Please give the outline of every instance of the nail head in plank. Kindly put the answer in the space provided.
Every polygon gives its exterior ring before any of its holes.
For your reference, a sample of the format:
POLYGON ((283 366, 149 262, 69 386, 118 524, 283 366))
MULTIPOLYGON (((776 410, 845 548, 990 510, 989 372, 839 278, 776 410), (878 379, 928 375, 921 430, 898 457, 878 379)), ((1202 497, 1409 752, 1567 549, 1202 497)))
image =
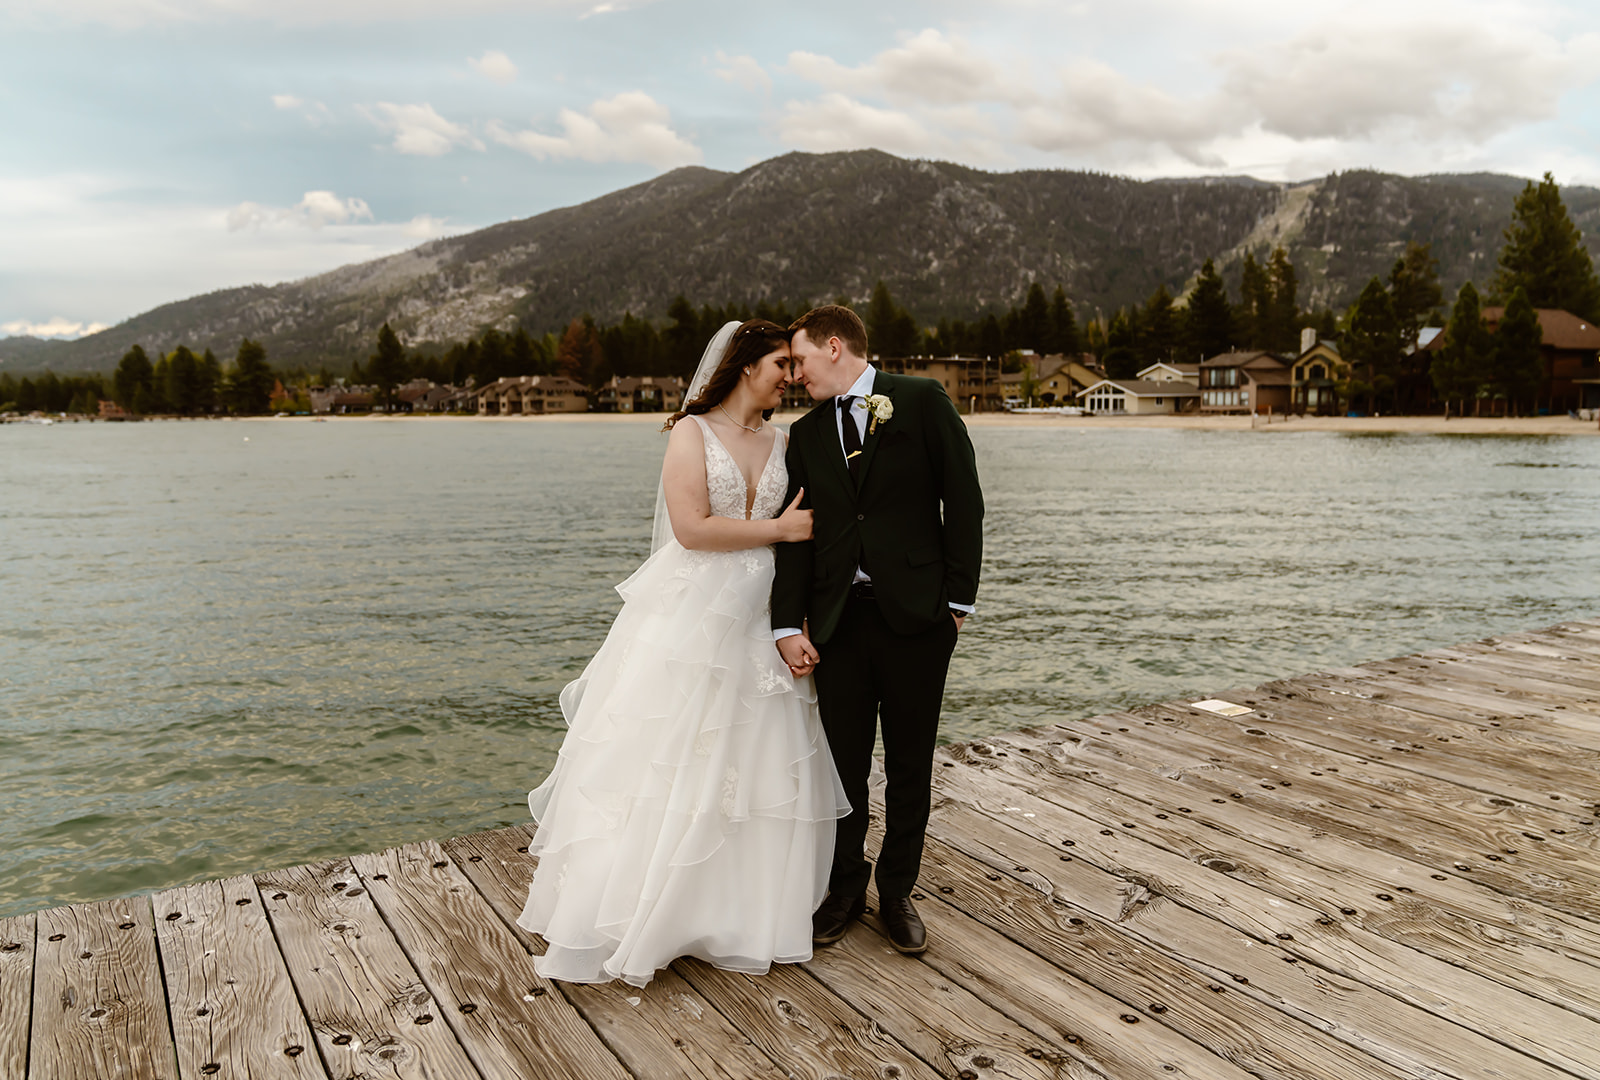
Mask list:
POLYGON ((48 909, 38 913, 29 1080, 75 1080, 88 1076, 100 1080, 166 1080, 177 1076, 148 898, 141 896, 48 909))
POLYGON ((299 1080, 326 1076, 253 879, 241 876, 169 889, 153 897, 156 928, 180 1073, 184 1080, 228 1080, 234 1078, 299 1080))
POLYGON ((380 911, 483 1077, 516 1080, 536 1077, 629 1080, 626 1070, 563 996, 550 992, 553 985, 535 972, 531 956, 500 922, 471 883, 436 842, 426 841, 374 854, 356 856, 353 861, 380 911))
POLYGON ((400 1080, 431 1080, 442 1077, 473 1079, 480 1076, 446 1024, 438 1021, 439 1009, 382 919, 348 858, 257 874, 255 879, 287 968, 327 1066, 334 1077, 380 1076, 400 1080))

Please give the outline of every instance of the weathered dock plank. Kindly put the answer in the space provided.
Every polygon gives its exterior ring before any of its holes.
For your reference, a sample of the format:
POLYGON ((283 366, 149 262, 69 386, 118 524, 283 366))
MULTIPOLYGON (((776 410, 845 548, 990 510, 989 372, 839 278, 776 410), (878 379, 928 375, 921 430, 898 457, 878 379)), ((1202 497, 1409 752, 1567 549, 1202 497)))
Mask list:
POLYGON ((348 859, 260 874, 254 876, 288 970, 328 1071, 336 1078, 394 1078, 398 1080, 477 1080, 480 1075, 446 1023, 438 1022, 440 1008, 394 939, 348 859))
POLYGON ((9 1078, 26 1076, 35 956, 35 932, 37 917, 34 912, 0 920, 0 1077, 9 1078))
POLYGON ((1198 1041, 1244 1059, 1267 1059, 1287 1078, 1298 1074, 1279 1063, 1318 1053, 1334 1063, 1329 1072, 1307 1071, 1297 1075, 1447 1077, 1463 1080, 1570 1080, 1570 1074, 1509 1049, 1495 1040, 1396 1001, 1360 982, 1300 962, 1288 963, 1287 953, 1218 926, 1215 920, 1072 857, 1062 865, 1055 853, 1023 840, 1001 823, 990 824, 995 836, 930 842, 923 880, 947 903, 993 927, 1055 965, 1096 980, 1101 987, 1138 986, 1145 992, 1128 998, 1135 1014, 1165 1022, 1175 1013, 1193 1025, 1198 1041), (1207 1006, 1224 1012, 1225 1020, 1209 1041, 1203 1034, 1207 1006), (1319 1042, 1318 1034, 1346 1044, 1346 1054, 1319 1042))
POLYGON ((153 898, 156 932, 180 1076, 185 1080, 246 1078, 253 1080, 303 1080, 326 1077, 253 879, 243 876, 164 890, 153 898))
POLYGON ((1097 740, 1067 741, 1061 728, 1053 734, 1041 731, 1010 733, 947 750, 954 761, 978 758, 1025 781, 1033 793, 1054 802, 1065 785, 1089 785, 1097 790, 1081 797, 1097 818, 1103 813, 1116 822, 1134 821, 1171 849, 1203 861, 1235 863, 1236 871, 1248 874, 1263 851, 1299 861, 1304 868, 1287 867, 1287 880, 1298 882, 1298 895, 1318 895, 1353 920, 1377 916, 1368 929, 1389 926, 1386 913, 1361 910, 1377 893, 1403 894, 1407 902, 1431 905, 1438 922, 1461 925, 1460 932, 1484 947, 1510 942, 1554 951, 1600 968, 1600 925, 1558 910, 1511 897, 1462 876, 1369 847, 1226 798, 1220 803, 1189 797, 1196 794, 1169 765, 1145 769, 1101 751, 1097 740))
POLYGON ((550 992, 552 985, 534 971, 532 961, 437 842, 425 842, 353 859, 368 891, 416 971, 484 1080, 559 1080, 579 1076, 596 1080, 628 1080, 628 1073, 562 995, 550 992))
POLYGON ((174 1080, 177 1071, 156 950, 149 898, 138 896, 50 909, 38 913, 28 1076, 32 1080, 174 1080))
MULTIPOLYGON (((1430 1030, 1460 1047, 1442 1059, 1466 1075, 1509 1046, 1521 1060, 1500 1075, 1532 1076, 1537 1062, 1576 1076, 1600 1077, 1593 1049, 1600 1044, 1600 1030, 1581 1017, 1343 923, 1338 914, 1277 899, 1248 884, 1142 842, 1127 828, 1102 828, 1098 822, 967 769, 939 770, 935 781, 953 797, 938 810, 952 830, 951 841, 982 861, 1008 863, 1005 873, 1040 876, 1057 897, 1146 936, 1158 928, 1175 934, 1164 942, 1176 955, 1211 956, 1216 977, 1240 982, 1242 957, 1258 957, 1267 968, 1294 969, 1371 989, 1363 1014, 1349 1023, 1352 1030, 1388 1030, 1395 1049, 1412 1047, 1415 1032, 1430 1030), (1060 862, 1061 839, 1074 839, 1071 862, 1060 862), (1507 1015, 1519 1018, 1515 1029, 1503 1025, 1507 1015), (1401 1014, 1407 1018, 1395 1031, 1393 1020, 1401 1014)), ((1321 1002, 1305 1011, 1314 1016, 1328 1007, 1321 1002)))
POLYGON ((873 915, 810 961, 752 977, 681 959, 646 987, 548 983, 532 967, 545 943, 515 925, 534 866, 528 825, 165 891, 153 898, 106 901, 0 920, 0 1078, 463 1080, 564 1076, 728 1080, 861 1076, 915 1080, 1143 1080, 1154 1075, 1229 1080, 1600 1080, 1600 620, 1570 620, 1555 627, 1217 693, 1252 710, 1230 718, 1178 701, 982 739, 940 751, 931 834, 916 895, 933 943, 922 958, 895 954, 873 915))

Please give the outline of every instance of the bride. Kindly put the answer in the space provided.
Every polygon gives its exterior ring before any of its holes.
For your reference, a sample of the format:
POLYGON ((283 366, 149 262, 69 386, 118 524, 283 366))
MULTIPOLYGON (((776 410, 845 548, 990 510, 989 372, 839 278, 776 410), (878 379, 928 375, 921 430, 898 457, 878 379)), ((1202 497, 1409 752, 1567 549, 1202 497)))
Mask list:
POLYGON ((770 321, 725 324, 708 347, 678 413, 670 419, 652 555, 617 590, 625 602, 603 644, 579 678, 562 690, 561 705, 569 728, 552 773, 528 798, 538 829, 528 851, 540 857, 518 925, 544 936, 549 948, 534 964, 541 976, 575 982, 623 980, 641 987, 677 956, 696 956, 722 968, 752 973, 812 956, 812 913, 825 895, 833 851, 834 821, 850 811, 820 726, 810 676, 793 677, 774 646, 768 608, 776 542, 810 539, 812 512, 782 501, 787 488, 784 435, 768 423, 789 380, 788 332, 770 321))

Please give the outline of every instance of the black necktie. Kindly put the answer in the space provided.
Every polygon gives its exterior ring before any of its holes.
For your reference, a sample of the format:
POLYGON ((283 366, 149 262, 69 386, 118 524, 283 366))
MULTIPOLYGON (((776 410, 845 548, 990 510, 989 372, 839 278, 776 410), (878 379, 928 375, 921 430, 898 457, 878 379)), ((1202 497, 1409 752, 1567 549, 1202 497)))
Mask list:
POLYGON ((861 436, 855 420, 851 414, 851 407, 857 399, 854 395, 844 395, 839 400, 839 405, 843 445, 849 470, 852 480, 857 478, 859 461, 862 450, 861 436))

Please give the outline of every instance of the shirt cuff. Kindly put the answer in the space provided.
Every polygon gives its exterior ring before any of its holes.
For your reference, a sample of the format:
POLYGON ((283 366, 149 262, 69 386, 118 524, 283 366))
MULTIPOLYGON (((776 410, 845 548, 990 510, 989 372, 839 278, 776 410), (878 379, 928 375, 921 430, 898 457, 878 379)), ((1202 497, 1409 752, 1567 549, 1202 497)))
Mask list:
POLYGON ((795 636, 802 633, 801 628, 784 627, 786 628, 775 628, 773 631, 773 637, 774 641, 781 640, 787 637, 795 636))
POLYGON ((947 605, 954 611, 967 615, 972 615, 975 611, 975 605, 960 604, 951 602, 947 605))

